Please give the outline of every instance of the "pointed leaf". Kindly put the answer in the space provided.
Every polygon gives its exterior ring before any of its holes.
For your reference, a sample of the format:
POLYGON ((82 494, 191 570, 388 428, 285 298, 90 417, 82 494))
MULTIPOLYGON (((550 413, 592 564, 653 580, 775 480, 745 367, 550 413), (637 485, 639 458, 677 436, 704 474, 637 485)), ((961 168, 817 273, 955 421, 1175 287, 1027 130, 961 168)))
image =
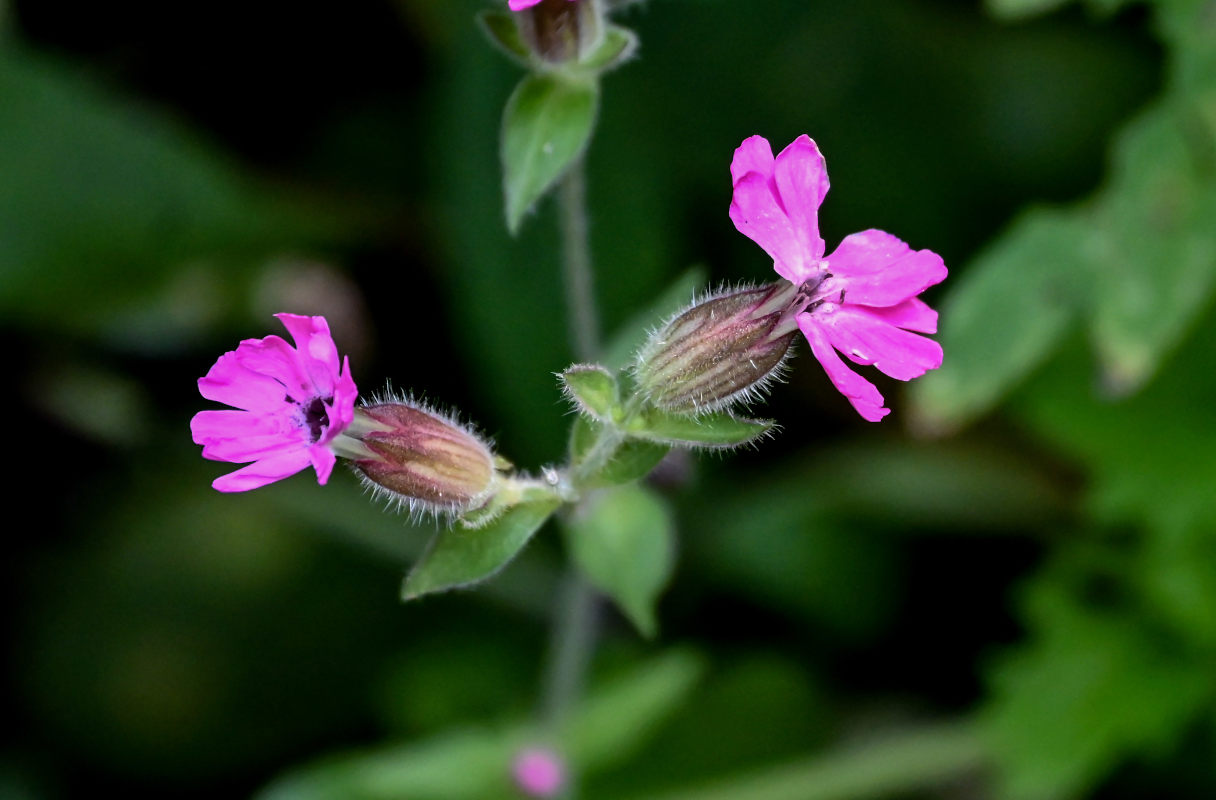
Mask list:
POLYGON ((501 154, 503 163, 507 225, 512 234, 517 231, 524 215, 582 154, 591 135, 598 99, 598 86, 590 80, 582 81, 547 74, 528 76, 517 86, 504 111, 501 154))
POLYGON ((580 364, 569 367, 560 376, 565 393, 578 406, 581 411, 603 422, 608 422, 619 416, 621 410, 618 384, 615 376, 605 368, 598 365, 580 364))
POLYGON ((591 498, 565 525, 567 545, 574 560, 595 586, 610 596, 645 637, 653 636, 657 627, 653 605, 670 577, 673 563, 674 535, 670 513, 664 501, 651 491, 636 484, 604 492, 591 498))
POLYGON ((518 27, 512 14, 504 11, 484 10, 477 15, 477 22, 488 40, 510 58, 525 66, 529 64, 531 57, 530 50, 520 35, 518 27))
POLYGON ((670 445, 713 448, 730 448, 754 442, 772 433, 776 426, 774 422, 736 417, 726 412, 718 412, 693 416, 671 414, 657 409, 649 409, 630 422, 627 432, 629 436, 670 445))
POLYGON ((554 497, 528 501, 509 508, 497 519, 483 527, 469 529, 458 525, 437 532, 427 551, 406 577, 402 589, 403 600, 410 600, 425 594, 473 585, 492 576, 514 558, 561 502, 554 497))
POLYGON ((634 31, 618 26, 610 25, 605 29, 603 37, 598 47, 579 62, 581 67, 599 72, 603 72, 618 67, 630 58, 636 50, 638 43, 638 39, 634 31))

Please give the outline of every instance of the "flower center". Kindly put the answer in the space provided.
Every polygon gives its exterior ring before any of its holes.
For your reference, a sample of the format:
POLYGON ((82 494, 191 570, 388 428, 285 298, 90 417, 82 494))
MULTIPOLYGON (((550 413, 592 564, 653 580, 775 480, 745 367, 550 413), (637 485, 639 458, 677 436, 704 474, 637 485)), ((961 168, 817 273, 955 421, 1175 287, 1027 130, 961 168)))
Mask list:
POLYGON ((325 398, 315 397, 306 405, 301 405, 303 416, 303 424, 308 427, 310 434, 310 443, 316 443, 321 437, 328 425, 327 404, 334 402, 332 397, 325 398))
POLYGON ((821 262, 825 269, 816 276, 807 280, 798 287, 798 293, 795 302, 801 305, 800 313, 813 311, 826 303, 843 304, 845 296, 845 290, 839 287, 839 282, 832 280, 833 276, 826 268, 826 262, 821 262))

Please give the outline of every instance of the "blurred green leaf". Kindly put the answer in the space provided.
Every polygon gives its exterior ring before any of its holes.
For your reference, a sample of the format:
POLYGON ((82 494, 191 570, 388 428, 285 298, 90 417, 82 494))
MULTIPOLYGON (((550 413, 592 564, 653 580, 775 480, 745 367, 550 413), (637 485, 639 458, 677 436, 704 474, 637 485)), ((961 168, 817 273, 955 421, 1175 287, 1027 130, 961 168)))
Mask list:
POLYGON ((1079 311, 1082 297, 1077 288, 1093 272, 1085 244, 1090 235, 1081 217, 1074 213, 1041 209, 1024 214, 977 259, 954 285, 941 310, 941 341, 945 356, 943 365, 910 386, 919 418, 930 427, 955 427, 988 411, 1007 391, 1053 352, 1079 311))
POLYGON ((160 291, 185 261, 208 259, 227 268, 232 284, 247 279, 249 260, 264 258, 278 248, 335 239, 352 227, 350 213, 318 212, 243 178, 233 165, 163 117, 95 84, 84 72, 10 43, 0 53, 0 195, 0 314, 30 324, 78 330, 101 327, 160 291))
MULTIPOLYGON (((522 747, 536 741, 530 726, 518 724, 498 730, 475 730, 441 735, 432 739, 331 758, 288 774, 257 794, 258 800, 480 800, 490 797, 511 797, 510 758, 522 747)), ((592 772, 628 757, 645 744, 659 723, 685 701, 703 671, 701 660, 687 651, 674 651, 640 664, 626 674, 593 689, 568 721, 561 737, 567 754, 581 772, 592 772)))
POLYGON ((525 214, 581 156, 591 136, 598 99, 598 86, 592 81, 561 77, 554 74, 528 75, 520 83, 508 101, 503 115, 501 156, 503 164, 507 226, 512 233, 517 232, 525 214))
POLYGON ((656 408, 648 408, 628 422, 626 431, 629 436, 670 445, 715 448, 731 448, 751 443, 771 434, 776 427, 774 422, 737 417, 728 412, 715 412, 690 416, 668 413, 656 408))
POLYGON ((1165 646, 1151 630, 1145 630, 1134 617, 1083 606, 1062 582, 1052 574, 1037 579, 1028 598, 1028 611, 1036 637, 1033 642, 1001 661, 992 675, 993 694, 986 712, 986 723, 1002 773, 1005 796, 1014 800, 1080 796, 1129 754, 1163 751, 1174 743, 1212 695, 1216 683, 1208 665, 1165 646))
POLYGON ((482 31, 493 45, 510 58, 523 66, 527 66, 531 59, 531 53, 527 45, 520 36, 518 27, 512 14, 506 11, 490 10, 482 10, 476 18, 482 31))
POLYGON ((705 661, 698 653, 685 649, 674 649, 643 662, 591 692, 572 717, 565 731, 565 740, 571 760, 588 772, 621 763, 633 756, 658 732, 661 723, 689 701, 705 670, 705 661))
POLYGON ((723 778, 697 786, 659 794, 642 795, 636 800, 853 800, 860 798, 903 797, 918 789, 926 789, 977 771, 987 764, 987 749, 971 723, 954 723, 912 728, 908 730, 873 736, 864 741, 805 759, 723 778))
POLYGON ((700 267, 692 267, 681 274, 649 304, 645 310, 634 315, 615 332, 605 350, 603 361, 610 369, 622 369, 629 365, 638 349, 644 344, 650 332, 661 326, 664 321, 687 307, 697 291, 704 285, 706 278, 705 270, 700 267))
POLYGON ((1101 229, 1096 257, 1100 269, 1093 287, 1094 303, 1092 330, 1098 355, 1105 369, 1107 385, 1121 392, 1139 388, 1190 328, 1198 312, 1208 304, 1216 279, 1216 163, 1203 164, 1188 139, 1173 108, 1164 104, 1145 113, 1122 133, 1115 149, 1112 176, 1096 219, 1101 229))
POLYGON ((558 498, 543 498, 520 503, 509 508, 498 518, 484 526, 472 529, 457 525, 439 531, 420 560, 409 572, 402 586, 402 599, 409 600, 427 594, 473 585, 489 578, 513 559, 560 504, 558 498))
POLYGON ((672 571, 674 556, 674 532, 670 512, 663 500, 650 490, 636 484, 598 493, 590 497, 564 524, 567 546, 574 561, 596 587, 608 595, 645 636, 653 637, 657 629, 654 606, 672 571))
POLYGON ((1071 2, 1071 0, 986 0, 985 5, 990 13, 999 18, 1010 20, 1017 20, 1051 12, 1071 2))
POLYGON ((616 377, 606 369, 598 365, 579 364, 569 367, 559 375, 565 393, 582 412, 591 416, 602 422, 608 422, 620 417, 620 393, 616 377))

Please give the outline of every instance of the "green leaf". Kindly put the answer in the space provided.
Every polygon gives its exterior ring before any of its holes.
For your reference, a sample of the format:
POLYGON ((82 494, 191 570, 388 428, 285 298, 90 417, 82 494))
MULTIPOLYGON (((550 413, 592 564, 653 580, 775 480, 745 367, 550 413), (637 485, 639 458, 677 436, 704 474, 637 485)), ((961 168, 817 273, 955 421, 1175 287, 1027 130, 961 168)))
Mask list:
POLYGON ((409 600, 427 594, 472 585, 487 579, 506 565, 519 552, 559 505, 560 501, 555 497, 527 501, 510 507, 497 519, 482 527, 470 529, 457 525, 438 532, 424 555, 408 574, 402 586, 402 599, 409 600))
MULTIPOLYGON (((374 748, 330 758, 290 771, 256 795, 257 800, 478 800, 516 796, 510 781, 510 760, 521 747, 537 742, 536 732, 519 721, 507 727, 483 728, 444 734, 418 742, 374 748)), ((603 685, 595 686, 565 722, 560 737, 567 754, 582 774, 591 773, 613 765, 637 753, 676 709, 684 704, 704 672, 704 661, 694 653, 679 650, 643 662, 603 685)))
POLYGON ((1089 232, 1077 214, 1041 209, 1025 214, 976 260, 953 287, 941 310, 941 342, 945 355, 943 366, 915 382, 910 389, 921 422, 933 428, 957 427, 990 409, 1019 381, 1054 352, 1081 307, 1079 283, 1092 273, 1085 246, 1089 232))
POLYGON ((639 751, 658 730, 661 722, 686 703, 705 672, 704 658, 689 650, 672 650, 638 665, 592 692, 575 713, 565 732, 570 755, 575 763, 588 769, 601 769, 624 761, 639 751))
POLYGON ((989 13, 998 18, 1006 20, 1018 20, 1048 13, 1068 4, 1071 0, 986 0, 985 5, 989 13))
MULTIPOLYGON (((594 489, 621 485, 644 477, 650 473, 670 450, 670 446, 639 439, 626 439, 607 462, 595 473, 579 480, 579 486, 583 489, 594 489)), ((602 431, 604 425, 584 416, 579 416, 572 426, 569 450, 573 464, 582 463, 602 431)))
POLYGON ((532 55, 527 45, 520 35, 518 27, 512 14, 506 11, 484 10, 476 16, 479 27, 492 44, 511 59, 524 66, 529 65, 532 55))
POLYGON ((583 153, 591 136, 598 100, 598 86, 592 80, 579 80, 554 74, 530 75, 522 80, 509 100, 504 111, 501 154, 503 165, 507 225, 512 234, 517 231, 525 214, 583 153))
POLYGON ((82 70, 9 43, 0 50, 0 253, 0 314, 24 324, 92 332, 120 327, 125 336, 138 336, 129 316, 140 312, 139 322, 157 321, 145 305, 164 292, 182 307, 163 311, 172 321, 164 327, 178 335, 185 324, 202 324, 252 279, 250 265, 284 247, 338 240, 352 226, 349 214, 303 207, 298 200, 246 179, 228 160, 172 121, 92 81, 82 70), (189 276, 182 268, 187 261, 195 266, 189 276))
POLYGON ((670 512, 663 500, 649 490, 636 484, 603 492, 593 496, 565 524, 567 546, 574 561, 596 587, 608 595, 646 637, 654 636, 657 627, 653 606, 670 577, 673 563, 674 533, 670 512))
POLYGON ((602 422, 609 422, 619 417, 621 411, 619 387, 615 376, 605 368, 598 365, 581 364, 568 367, 560 376, 564 391, 582 412, 591 416, 602 422))
POLYGON ((637 796, 637 800, 857 800, 861 798, 920 796, 938 796, 930 792, 946 783, 982 769, 989 761, 986 744, 970 722, 922 725, 885 733, 871 734, 860 741, 802 759, 716 778, 702 785, 637 796))
POLYGON ((1125 392, 1139 388, 1154 372, 1162 357, 1176 346, 1211 298, 1216 282, 1216 184, 1209 169, 1197 168, 1202 154, 1193 147, 1174 108, 1162 105, 1144 114, 1124 131, 1115 149, 1113 175, 1098 212, 1100 279, 1094 282, 1093 336, 1108 387, 1125 392))
POLYGON ((715 448, 732 448, 753 442, 772 433, 776 426, 774 422, 736 417, 727 412, 717 412, 689 417, 668 413, 652 407, 630 421, 627 430, 629 436, 670 445, 715 448))
POLYGON ((1130 753, 1160 752, 1174 743, 1212 695, 1213 677, 1205 659, 1188 658, 1127 615, 1095 610, 1091 604, 1083 605, 1054 573, 1040 576, 1029 598, 1029 613, 1037 640, 998 665, 993 677, 994 691, 985 718, 1005 785, 1005 796, 1015 800, 1083 795, 1130 753))
POLYGON ((598 47, 579 62, 580 67, 598 72, 604 72, 618 67, 630 58, 637 51, 638 39, 633 30, 609 24, 598 47))

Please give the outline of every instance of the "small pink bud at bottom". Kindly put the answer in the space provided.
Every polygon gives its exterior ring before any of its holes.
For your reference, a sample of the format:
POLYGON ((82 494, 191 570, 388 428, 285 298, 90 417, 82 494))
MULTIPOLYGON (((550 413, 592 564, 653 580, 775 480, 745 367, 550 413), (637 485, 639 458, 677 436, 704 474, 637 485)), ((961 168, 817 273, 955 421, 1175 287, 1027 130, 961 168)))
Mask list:
POLYGON ((515 781, 520 790, 531 797, 549 798, 554 796, 564 788, 566 778, 564 762, 556 752, 546 748, 529 748, 520 752, 513 761, 512 772, 515 781))
POLYGON ((715 410, 755 395, 780 368, 795 338, 796 289, 787 283, 719 292, 691 306, 655 331, 639 353, 635 371, 637 382, 649 401, 660 408, 677 413, 695 413, 715 410))
POLYGON ((363 406, 356 410, 360 418, 354 427, 367 455, 353 459, 353 466, 372 486, 386 491, 417 510, 461 512, 476 508, 488 502, 496 485, 495 457, 488 445, 466 428, 440 414, 411 402, 389 402, 363 406))

